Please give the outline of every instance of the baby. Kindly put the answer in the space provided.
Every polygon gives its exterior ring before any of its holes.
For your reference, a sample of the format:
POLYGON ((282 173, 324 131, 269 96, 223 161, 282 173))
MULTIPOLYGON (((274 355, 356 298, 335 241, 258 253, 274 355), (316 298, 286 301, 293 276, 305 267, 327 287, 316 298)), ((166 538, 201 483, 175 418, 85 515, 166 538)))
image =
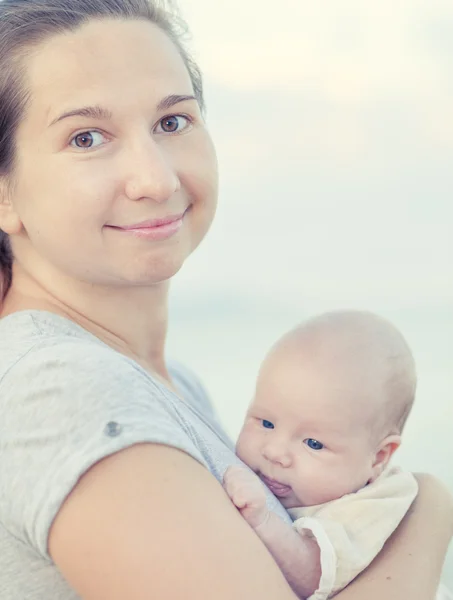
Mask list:
POLYGON ((256 391, 237 443, 237 454, 259 477, 240 467, 229 467, 224 478, 224 486, 234 504, 269 549, 298 596, 315 600, 327 599, 341 590, 370 564, 404 516, 417 494, 417 482, 411 474, 389 466, 389 461, 401 442, 401 434, 415 397, 416 379, 414 359, 406 342, 397 329, 384 319, 367 312, 350 311, 324 314, 305 323, 288 333, 275 344, 263 362, 257 381, 256 391), (294 525, 288 525, 267 509, 262 480, 288 510, 294 525))

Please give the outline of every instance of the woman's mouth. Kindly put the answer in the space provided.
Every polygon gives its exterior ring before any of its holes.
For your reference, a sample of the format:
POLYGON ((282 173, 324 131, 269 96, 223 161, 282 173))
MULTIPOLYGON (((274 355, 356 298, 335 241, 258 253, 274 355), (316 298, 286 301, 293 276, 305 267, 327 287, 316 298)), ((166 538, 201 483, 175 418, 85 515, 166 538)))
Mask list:
POLYGON ((280 498, 287 497, 292 492, 292 488, 289 486, 281 483, 275 480, 268 478, 261 474, 259 476, 263 482, 272 492, 276 496, 280 498))
POLYGON ((114 226, 109 226, 109 228, 113 229, 123 234, 127 234, 142 238, 153 240, 164 240, 169 238, 178 233, 182 226, 184 217, 187 211, 187 210, 182 213, 159 219, 153 219, 140 222, 132 225, 114 226))

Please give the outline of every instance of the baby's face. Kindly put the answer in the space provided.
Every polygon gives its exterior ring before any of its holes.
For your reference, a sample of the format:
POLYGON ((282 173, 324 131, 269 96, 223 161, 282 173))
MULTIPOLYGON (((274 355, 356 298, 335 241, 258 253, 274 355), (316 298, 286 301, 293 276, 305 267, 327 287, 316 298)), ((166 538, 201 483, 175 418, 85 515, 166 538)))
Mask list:
POLYGON ((287 352, 280 352, 266 360, 259 375, 255 397, 251 405, 237 443, 237 455, 254 470, 287 508, 316 505, 332 500, 361 489, 372 478, 372 467, 376 453, 376 441, 373 437, 369 409, 374 399, 367 395, 359 396, 360 377, 352 382, 354 371, 330 365, 328 369, 309 360, 301 362, 299 357, 287 352))

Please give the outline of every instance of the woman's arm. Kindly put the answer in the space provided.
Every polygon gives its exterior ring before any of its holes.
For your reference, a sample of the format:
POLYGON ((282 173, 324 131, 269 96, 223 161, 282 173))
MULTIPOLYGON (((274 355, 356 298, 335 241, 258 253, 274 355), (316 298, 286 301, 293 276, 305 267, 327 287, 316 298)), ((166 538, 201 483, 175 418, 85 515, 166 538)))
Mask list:
POLYGON ((295 596, 267 550, 230 501, 221 486, 209 472, 192 458, 176 449, 152 444, 140 444, 122 451, 99 462, 81 480, 65 502, 55 520, 50 532, 49 547, 51 555, 64 576, 84 600, 177 600, 188 598, 200 600, 229 600, 236 598, 263 600, 297 600, 295 596))
POLYGON ((419 493, 410 510, 396 531, 386 544, 383 550, 368 568, 344 590, 335 597, 341 600, 400 600, 407 597, 413 600, 434 600, 448 545, 453 534, 453 499, 446 487, 433 477, 428 475, 418 475, 419 493))

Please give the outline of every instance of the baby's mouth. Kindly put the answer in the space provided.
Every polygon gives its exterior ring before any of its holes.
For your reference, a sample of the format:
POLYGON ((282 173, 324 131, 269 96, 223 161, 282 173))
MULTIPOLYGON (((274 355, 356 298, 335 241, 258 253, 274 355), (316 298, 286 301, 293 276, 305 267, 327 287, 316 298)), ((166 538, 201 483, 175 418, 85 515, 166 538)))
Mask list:
POLYGON ((272 492, 276 496, 280 498, 286 497, 291 493, 292 489, 290 486, 281 483, 275 480, 268 478, 261 474, 260 473, 260 477, 263 482, 272 492))

